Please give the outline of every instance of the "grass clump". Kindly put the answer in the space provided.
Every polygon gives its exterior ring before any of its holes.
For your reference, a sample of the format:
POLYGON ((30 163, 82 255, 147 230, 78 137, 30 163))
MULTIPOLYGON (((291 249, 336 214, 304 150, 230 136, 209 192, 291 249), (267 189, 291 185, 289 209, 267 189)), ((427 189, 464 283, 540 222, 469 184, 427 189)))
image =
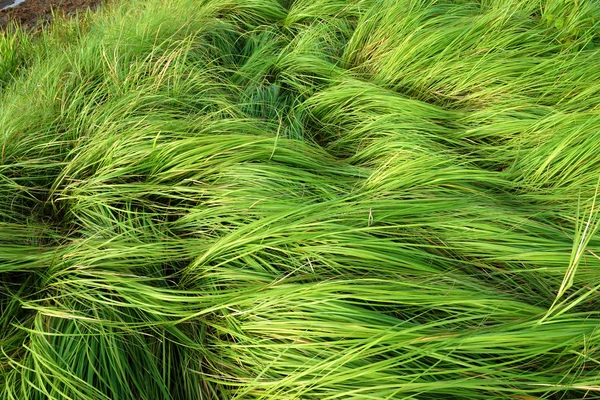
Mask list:
POLYGON ((590 399, 600 397, 600 238, 598 232, 600 57, 600 6, 594 2, 554 0, 393 0, 380 1, 172 0, 114 2, 76 20, 58 20, 35 36, 15 28, 0 35, 0 399, 456 399, 590 399))

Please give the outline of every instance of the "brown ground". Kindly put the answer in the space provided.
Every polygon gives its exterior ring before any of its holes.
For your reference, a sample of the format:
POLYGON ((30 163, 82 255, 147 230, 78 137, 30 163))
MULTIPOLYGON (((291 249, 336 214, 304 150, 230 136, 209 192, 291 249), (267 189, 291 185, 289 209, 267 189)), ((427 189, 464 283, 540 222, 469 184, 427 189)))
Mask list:
MULTIPOLYGON (((12 20, 19 24, 32 27, 42 23, 48 22, 51 18, 52 14, 51 9, 57 10, 62 13, 70 14, 79 9, 95 7, 103 0, 27 0, 15 7, 0 11, 0 28, 7 26, 12 20)), ((13 3, 9 0, 0 0, 0 7, 6 4, 13 3)))

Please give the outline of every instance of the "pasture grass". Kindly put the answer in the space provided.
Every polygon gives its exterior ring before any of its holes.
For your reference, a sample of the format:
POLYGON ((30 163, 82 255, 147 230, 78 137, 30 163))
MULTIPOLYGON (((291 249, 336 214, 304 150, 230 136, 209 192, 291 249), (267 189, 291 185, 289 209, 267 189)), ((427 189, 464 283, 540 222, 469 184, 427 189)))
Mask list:
POLYGON ((13 26, 0 36, 0 399, 182 399, 583 399, 600 398, 600 199, 600 4, 582 0, 178 0, 112 1, 96 12, 56 21, 35 34, 13 26))

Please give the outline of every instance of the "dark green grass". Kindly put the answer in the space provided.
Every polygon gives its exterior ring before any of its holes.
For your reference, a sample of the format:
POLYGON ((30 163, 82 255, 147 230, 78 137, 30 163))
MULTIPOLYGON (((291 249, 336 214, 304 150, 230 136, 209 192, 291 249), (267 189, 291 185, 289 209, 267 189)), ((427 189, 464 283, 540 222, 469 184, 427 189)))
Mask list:
POLYGON ((35 35, 13 28, 0 36, 0 399, 274 399, 600 399, 600 223, 597 200, 600 174, 600 4, 582 0, 387 0, 383 1, 277 0, 130 1, 110 3, 97 13, 57 22, 35 35))

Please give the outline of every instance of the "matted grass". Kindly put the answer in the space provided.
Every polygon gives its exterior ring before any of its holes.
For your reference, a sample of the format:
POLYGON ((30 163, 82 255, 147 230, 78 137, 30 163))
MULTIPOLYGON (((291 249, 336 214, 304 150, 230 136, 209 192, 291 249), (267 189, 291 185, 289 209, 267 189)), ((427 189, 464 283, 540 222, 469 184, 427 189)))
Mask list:
POLYGON ((0 37, 0 399, 273 399, 600 399, 600 199, 600 12, 599 2, 579 0, 296 0, 133 0, 114 3, 76 20, 61 20, 34 36, 14 28, 0 37))

